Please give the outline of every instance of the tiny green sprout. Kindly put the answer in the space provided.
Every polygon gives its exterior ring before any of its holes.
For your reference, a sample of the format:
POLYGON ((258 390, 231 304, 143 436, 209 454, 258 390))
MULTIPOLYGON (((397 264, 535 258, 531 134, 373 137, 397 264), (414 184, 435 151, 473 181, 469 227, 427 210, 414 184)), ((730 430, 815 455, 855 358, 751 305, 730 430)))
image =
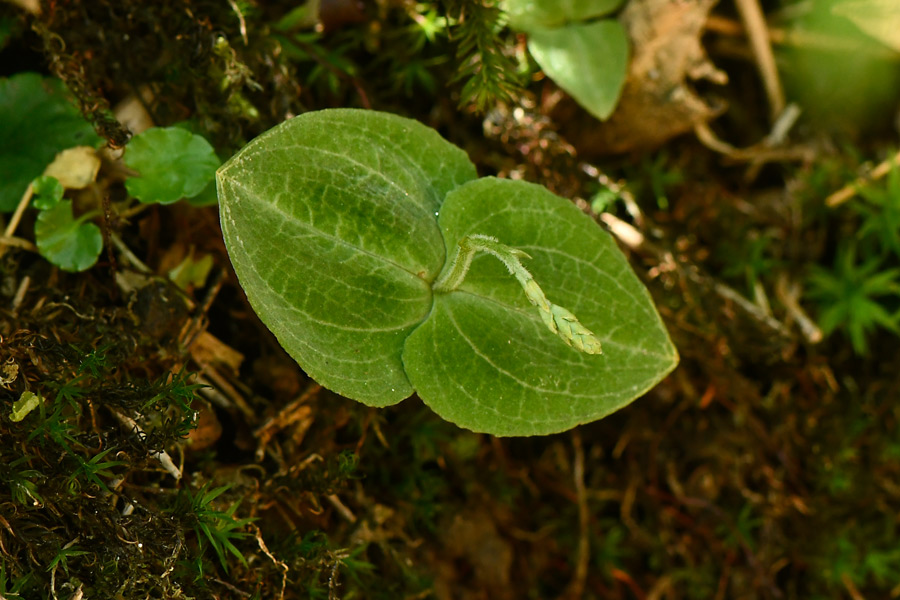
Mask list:
POLYGON ((32 411, 39 406, 43 402, 43 398, 39 394, 29 391, 25 391, 20 396, 19 400, 13 403, 12 410, 10 414, 10 420, 14 422, 20 422, 32 411))
POLYGON ((79 549, 76 545, 80 538, 76 538, 60 548, 48 566, 46 571, 51 571, 58 567, 62 567, 63 571, 68 575, 68 559, 74 557, 83 556, 89 554, 88 551, 79 549))
POLYGON ((43 175, 34 179, 32 183, 32 188, 34 193, 34 197, 32 202, 34 207, 43 210, 52 208, 62 199, 65 190, 59 180, 52 176, 47 175, 43 175))
POLYGON ((541 318, 549 330, 557 335, 568 345, 588 354, 601 354, 601 344, 591 331, 584 327, 571 312, 564 308, 550 303, 535 280, 520 262, 519 258, 531 258, 527 253, 500 243, 490 236, 476 234, 462 238, 458 243, 458 250, 449 270, 433 287, 434 291, 440 293, 447 293, 457 289, 464 279, 477 252, 482 251, 494 256, 502 262, 521 285, 529 301, 538 308, 541 318))
POLYGON ((229 489, 228 485, 209 490, 207 484, 195 496, 188 490, 182 490, 178 497, 178 506, 187 513, 192 523, 201 552, 204 550, 204 538, 214 550, 223 568, 227 573, 228 567, 226 557, 226 551, 238 559, 244 566, 248 565, 245 557, 234 545, 232 540, 242 539, 250 535, 239 530, 255 520, 255 518, 238 519, 233 516, 241 502, 235 502, 224 512, 212 508, 212 502, 229 489))
POLYGON ((466 155, 432 130, 412 120, 373 111, 335 109, 299 115, 257 138, 217 170, 222 233, 238 278, 255 312, 312 378, 333 391, 372 406, 391 406, 415 393, 440 416, 463 427, 497 435, 534 435, 554 433, 603 417, 635 400, 676 366, 677 354, 648 294, 609 235, 571 203, 534 184, 480 177, 466 155))

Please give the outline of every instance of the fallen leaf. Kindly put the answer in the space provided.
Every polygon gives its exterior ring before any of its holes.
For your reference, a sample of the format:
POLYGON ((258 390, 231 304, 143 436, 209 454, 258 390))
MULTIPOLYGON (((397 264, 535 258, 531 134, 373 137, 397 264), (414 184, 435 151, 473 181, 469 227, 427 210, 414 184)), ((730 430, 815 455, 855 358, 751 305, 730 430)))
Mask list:
POLYGON ((43 174, 57 179, 62 186, 68 189, 83 189, 95 180, 101 164, 96 152, 91 146, 77 146, 59 152, 51 163, 46 168, 43 174))

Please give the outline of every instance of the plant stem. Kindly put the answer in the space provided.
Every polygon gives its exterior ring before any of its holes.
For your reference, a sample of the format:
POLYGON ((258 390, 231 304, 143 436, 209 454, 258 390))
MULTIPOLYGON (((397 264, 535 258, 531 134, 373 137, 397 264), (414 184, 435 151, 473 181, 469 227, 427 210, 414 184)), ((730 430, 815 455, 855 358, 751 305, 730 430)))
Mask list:
POLYGON ((524 252, 501 243, 491 236, 473 234, 459 239, 458 249, 450 268, 433 286, 435 293, 448 293, 456 290, 463 281, 477 252, 486 252, 501 261, 521 285, 529 301, 538 308, 543 321, 550 331, 556 334, 568 345, 588 354, 601 354, 601 344, 594 334, 582 325, 570 311, 548 301, 544 293, 533 277, 521 263, 520 258, 532 258, 524 252))

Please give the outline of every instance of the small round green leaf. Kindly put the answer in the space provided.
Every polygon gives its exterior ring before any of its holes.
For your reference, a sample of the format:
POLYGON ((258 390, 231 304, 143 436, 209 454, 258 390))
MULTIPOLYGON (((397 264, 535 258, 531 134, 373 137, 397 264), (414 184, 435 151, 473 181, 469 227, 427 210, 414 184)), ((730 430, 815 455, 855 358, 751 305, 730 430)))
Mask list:
POLYGON ((615 20, 607 19, 591 23, 572 25, 557 29, 534 29, 529 32, 528 47, 532 55, 545 73, 591 114, 602 120, 611 115, 619 99, 627 74, 629 50, 627 36, 621 24, 615 20))
POLYGON ((480 234, 491 236, 530 255, 523 263, 543 289, 548 300, 569 310, 602 341, 603 354, 589 355, 567 346, 541 322, 541 317, 500 262, 485 254, 475 259, 463 284, 453 292, 435 295, 434 308, 425 323, 410 336, 402 353, 407 375, 423 401, 444 418, 469 429, 501 435, 534 435, 558 432, 600 418, 624 406, 652 387, 677 365, 678 356, 648 294, 609 235, 571 203, 534 184, 483 177, 450 193, 440 212, 440 227, 450 248, 465 235, 480 234))
POLYGON ((35 225, 35 238, 40 254, 52 263, 67 271, 84 271, 95 264, 102 248, 102 234, 95 224, 83 221, 90 215, 84 215, 77 219, 73 218, 72 203, 68 200, 62 200, 50 209, 44 210, 38 215, 35 225))
POLYGON ((61 183, 55 177, 43 175, 34 179, 32 183, 33 195, 33 206, 41 210, 45 210, 54 207, 63 197, 65 190, 61 183))
POLYGON ((140 176, 126 180, 126 188, 132 196, 145 203, 171 204, 183 198, 189 198, 200 194, 213 179, 220 162, 209 142, 203 137, 178 127, 151 128, 134 137, 126 147, 125 162, 127 166, 139 172, 140 176))
POLYGON ((336 109, 300 115, 259 136, 218 170, 217 180, 222 230, 232 264, 254 310, 303 369, 320 384, 343 395, 376 407, 395 403, 413 394, 400 357, 406 337, 425 319, 432 307, 431 284, 445 263, 444 243, 435 218, 447 193, 477 175, 466 154, 417 121, 371 111, 336 109))
POLYGON ((15 209, 30 182, 42 173, 58 152, 70 147, 82 145, 96 146, 100 139, 74 106, 67 101, 63 84, 58 79, 46 79, 35 73, 21 73, 9 78, 0 78, 0 183, 0 212, 9 212, 15 209))

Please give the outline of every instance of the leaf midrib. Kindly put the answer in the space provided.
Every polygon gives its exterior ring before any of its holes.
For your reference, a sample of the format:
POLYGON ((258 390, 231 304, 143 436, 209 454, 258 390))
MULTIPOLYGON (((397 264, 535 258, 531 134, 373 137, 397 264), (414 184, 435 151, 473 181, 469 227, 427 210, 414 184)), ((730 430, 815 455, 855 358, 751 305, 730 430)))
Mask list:
POLYGON ((305 231, 336 243, 370 257, 381 261, 388 265, 392 266, 429 286, 428 282, 420 277, 416 273, 404 266, 388 258, 361 247, 341 238, 325 232, 310 225, 286 212, 274 203, 258 201, 252 191, 236 179, 226 178, 223 173, 222 177, 238 187, 243 188, 254 206, 261 206, 275 211, 287 221, 297 224, 305 231))

